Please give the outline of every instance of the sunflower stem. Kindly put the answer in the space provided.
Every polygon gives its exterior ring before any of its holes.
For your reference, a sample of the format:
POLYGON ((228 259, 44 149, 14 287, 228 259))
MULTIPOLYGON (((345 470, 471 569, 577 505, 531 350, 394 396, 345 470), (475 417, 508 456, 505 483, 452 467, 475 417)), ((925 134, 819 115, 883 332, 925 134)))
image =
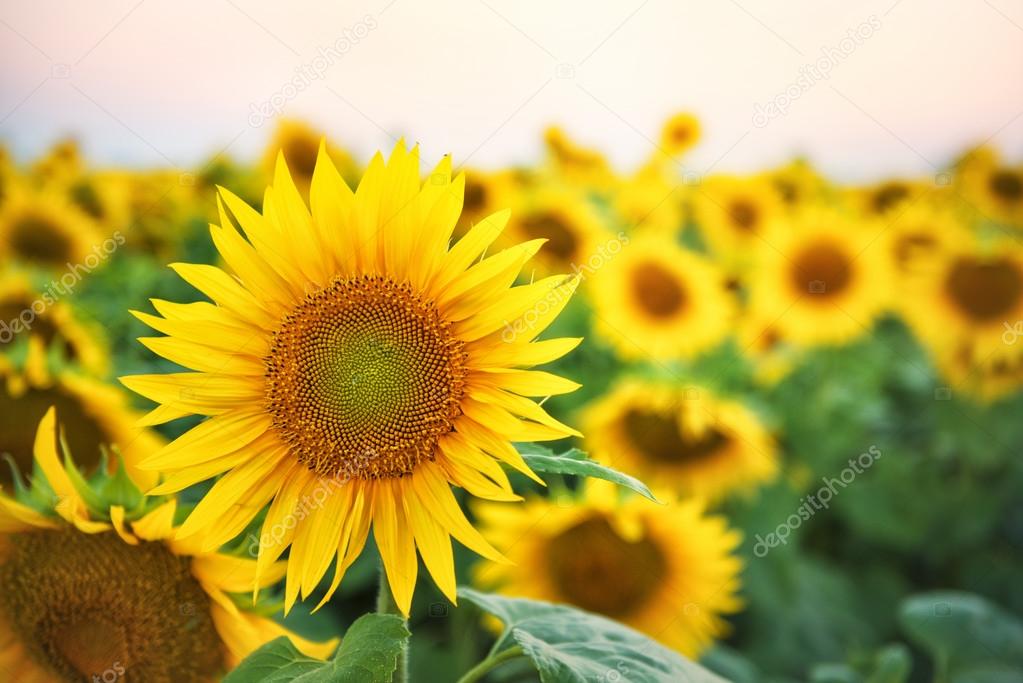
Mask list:
MULTIPOLYGON (((376 606, 377 613, 395 615, 401 617, 407 628, 408 620, 398 607, 390 588, 385 570, 381 561, 379 576, 378 592, 376 606)), ((395 671, 392 677, 392 683, 408 683, 408 672, 409 648, 408 641, 406 641, 398 657, 395 671)))
POLYGON ((457 683, 474 683, 482 679, 485 675, 505 662, 524 655, 524 651, 520 646, 516 645, 489 656, 470 670, 457 681, 457 683))

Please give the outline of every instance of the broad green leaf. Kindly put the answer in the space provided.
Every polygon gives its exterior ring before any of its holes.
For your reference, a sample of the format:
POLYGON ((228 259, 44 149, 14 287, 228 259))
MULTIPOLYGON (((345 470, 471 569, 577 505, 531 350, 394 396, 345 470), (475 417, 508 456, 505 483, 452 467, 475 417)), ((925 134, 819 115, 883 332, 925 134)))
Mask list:
POLYGON ((926 649, 934 659, 937 671, 953 683, 973 683, 981 681, 1008 681, 1023 668, 1023 624, 1019 619, 980 596, 962 592, 944 591, 913 596, 904 601, 900 613, 900 620, 904 629, 910 637, 926 649))
POLYGON ((505 630, 498 642, 497 651, 510 646, 512 640, 521 647, 537 669, 543 683, 589 683, 593 681, 635 681, 697 683, 724 683, 721 678, 635 630, 606 618, 566 606, 518 598, 506 598, 461 587, 459 596, 500 619, 504 624, 505 630))
POLYGON ((284 683, 288 681, 302 681, 302 683, 325 683, 331 679, 324 676, 329 670, 330 664, 307 657, 297 650, 288 638, 282 636, 266 644, 249 655, 229 674, 223 679, 223 683, 284 683))
POLYGON ((561 454, 555 454, 549 449, 533 444, 519 444, 518 449, 526 463, 536 472, 572 475, 602 479, 636 492, 653 501, 658 502, 647 486, 635 478, 589 459, 584 452, 574 448, 561 454))
POLYGON ((397 667, 397 660, 410 635, 402 619, 394 615, 380 614, 366 614, 356 620, 346 633, 334 661, 334 669, 329 680, 333 683, 390 683, 393 674, 397 667))

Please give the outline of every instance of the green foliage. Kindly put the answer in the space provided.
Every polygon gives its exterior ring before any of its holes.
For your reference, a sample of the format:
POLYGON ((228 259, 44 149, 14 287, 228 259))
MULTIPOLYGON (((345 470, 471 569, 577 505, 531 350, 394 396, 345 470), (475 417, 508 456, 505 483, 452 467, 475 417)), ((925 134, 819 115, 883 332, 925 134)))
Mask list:
POLYGON ((526 463, 536 472, 559 474, 565 474, 602 479, 638 493, 652 501, 657 502, 657 500, 646 485, 635 478, 589 459, 584 452, 574 448, 557 455, 548 448, 534 444, 519 444, 518 449, 526 463))

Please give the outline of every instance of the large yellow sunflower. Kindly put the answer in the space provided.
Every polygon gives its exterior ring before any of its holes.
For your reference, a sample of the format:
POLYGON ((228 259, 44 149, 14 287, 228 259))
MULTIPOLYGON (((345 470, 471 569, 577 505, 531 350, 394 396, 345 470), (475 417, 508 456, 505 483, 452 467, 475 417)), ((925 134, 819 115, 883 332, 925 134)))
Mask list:
POLYGON ((772 478, 778 468, 775 442, 756 415, 740 403, 721 399, 708 389, 698 386, 680 387, 627 379, 585 409, 583 423, 588 451, 600 460, 632 473, 661 488, 714 500, 730 492, 747 490, 772 478))
POLYGON ((52 190, 37 190, 20 186, 12 189, 0 210, 0 259, 52 269, 63 269, 84 263, 87 257, 94 254, 94 247, 98 247, 105 239, 92 219, 59 193, 52 190))
MULTIPOLYGON (((29 342, 27 358, 22 367, 16 367, 10 358, 0 355, 0 455, 9 455, 21 470, 30 470, 35 426, 49 408, 55 407, 70 447, 75 454, 78 464, 91 473, 102 462, 102 449, 113 445, 124 455, 129 473, 142 487, 156 484, 156 474, 139 470, 136 465, 142 456, 154 453, 166 443, 156 433, 137 424, 140 416, 126 405, 123 390, 69 370, 51 371, 47 366, 47 352, 36 337, 29 342)), ((5 465, 0 468, 0 488, 6 488, 12 483, 10 469, 5 465)))
POLYGON ((842 343, 869 330, 888 303, 891 282, 890 251, 886 243, 891 234, 881 228, 866 227, 837 212, 813 207, 800 213, 789 221, 778 221, 766 232, 750 282, 752 308, 761 319, 773 320, 781 335, 795 343, 808 345, 842 343))
MULTIPOLYGON (((19 683, 95 680, 136 680, 156 683, 213 681, 255 649, 278 636, 287 636, 309 656, 327 657, 337 643, 315 644, 299 638, 275 622, 251 611, 252 601, 236 594, 248 592, 256 579, 256 560, 210 552, 175 537, 176 501, 149 501, 120 473, 85 479, 58 455, 56 414, 51 408, 40 422, 34 445, 35 474, 32 489, 23 489, 15 499, 0 492, 0 671, 19 683)), ((264 571, 258 582, 265 587, 281 578, 285 570, 282 562, 264 571)))
POLYGON ((196 372, 126 377, 123 383, 161 405, 150 415, 152 424, 194 413, 209 417, 143 464, 168 476, 157 492, 172 492, 223 473, 182 527, 181 536, 200 535, 206 548, 215 548, 240 532, 266 503, 271 503, 264 525, 259 566, 268 566, 291 544, 285 606, 311 593, 337 556, 331 594, 361 549, 372 526, 395 602, 407 615, 417 575, 416 548, 441 591, 454 600, 455 582, 450 536, 489 558, 500 557, 462 515, 449 486, 457 485, 482 498, 516 499, 499 461, 532 475, 510 442, 560 438, 577 432, 554 420, 529 397, 573 391, 578 385, 549 373, 524 369, 563 356, 579 339, 535 340, 564 307, 579 279, 556 276, 512 288, 518 273, 542 244, 541 239, 484 256, 507 222, 507 211, 489 216, 448 248, 463 203, 464 175, 452 180, 447 156, 421 185, 417 150, 398 144, 387 162, 377 153, 355 193, 346 186, 322 146, 313 177, 309 212, 281 158, 261 215, 224 189, 221 225, 211 227, 213 239, 230 272, 212 266, 176 264, 175 271, 215 301, 184 304, 155 302, 162 317, 138 313, 140 319, 169 336, 142 340, 150 349, 196 372), (331 492, 323 507, 276 535, 303 495, 319 489, 331 492))
POLYGON ((75 364, 95 375, 104 375, 108 365, 107 351, 98 338, 97 330, 87 327, 77 319, 72 308, 67 302, 60 299, 61 293, 50 286, 41 290, 34 288, 26 274, 11 271, 5 275, 0 275, 0 353, 10 349, 22 338, 37 337, 45 348, 56 349, 62 358, 75 364))
POLYGON ((695 253, 685 250, 666 238, 635 237, 608 259, 607 264, 592 276, 592 287, 595 328, 625 358, 653 358, 662 360, 692 357, 720 342, 727 334, 734 316, 734 297, 727 287, 726 278, 713 264, 695 253))
POLYGON ((555 500, 533 497, 523 505, 487 503, 475 507, 486 531, 516 564, 486 563, 476 566, 475 583, 488 588, 496 586, 506 594, 569 604, 621 621, 689 657, 695 657, 730 629, 722 616, 741 610, 739 594, 741 561, 732 554, 741 539, 739 533, 728 528, 725 518, 705 514, 702 503, 692 500, 661 507, 635 495, 622 501, 606 482, 588 481, 577 500, 565 494, 555 500))

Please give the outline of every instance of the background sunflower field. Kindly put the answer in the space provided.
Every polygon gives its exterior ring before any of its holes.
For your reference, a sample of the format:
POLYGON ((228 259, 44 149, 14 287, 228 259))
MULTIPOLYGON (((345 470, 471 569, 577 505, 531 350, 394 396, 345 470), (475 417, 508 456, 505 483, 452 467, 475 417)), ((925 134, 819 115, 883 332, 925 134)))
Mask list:
MULTIPOLYGON (((731 682, 1004 683, 1023 680, 1023 151, 998 139, 1001 129, 970 137, 939 162, 853 181, 792 150, 749 171, 695 163, 716 120, 684 110, 695 99, 677 96, 651 126, 623 126, 644 140, 642 157, 623 164, 610 149, 619 132, 581 137, 571 119, 530 131, 538 155, 523 162, 452 161, 466 182, 457 238, 495 211, 511 209, 508 225, 494 249, 545 239, 522 281, 568 272, 578 277, 579 288, 544 337, 582 338, 577 348, 542 369, 582 384, 578 391, 539 398, 550 414, 584 436, 519 448, 536 457, 592 458, 649 486, 649 498, 565 471, 539 482, 508 472, 523 503, 483 502, 458 494, 472 522, 514 564, 500 564, 455 546, 458 582, 468 588, 456 607, 429 581, 421 580, 410 618, 413 681, 646 681, 632 663, 566 672, 540 670, 524 658, 472 673, 501 632, 501 596, 564 604, 616 620, 731 682)), ((194 165, 111 163, 90 155, 96 141, 71 134, 29 151, 0 125, 0 455, 0 488, 10 495, 31 471, 38 425, 53 406, 76 465, 107 482, 105 445, 117 445, 134 482, 156 479, 131 465, 198 423, 193 417, 149 428, 138 421, 153 405, 117 382, 126 375, 181 371, 138 341, 152 333, 132 312, 201 299, 167 264, 221 264, 208 227, 218 221, 217 187, 227 188, 258 210, 280 154, 306 200, 321 147, 351 187, 357 186, 370 157, 354 140, 290 114, 286 100, 280 111, 252 109, 267 124, 258 155, 233 154, 229 146, 194 165)), ((376 601, 379 555, 371 542, 322 611, 299 602, 282 624, 305 638, 322 642, 346 631, 376 601)), ((481 3, 515 39, 545 50, 546 40, 500 8, 481 3)), ((387 14, 377 9, 346 40, 354 55, 361 41, 385 40, 387 14)), ((858 22, 882 36, 899 8, 884 6, 858 22)), ((752 131, 786 115, 774 100, 754 108, 752 131)), ((228 544, 242 556, 260 530, 254 524, 228 544)), ((181 493, 182 505, 198 502, 214 483, 208 480, 181 493)), ((8 680, 4 656, 3 600, 0 596, 0 680, 8 680)), ((506 326, 509 339, 529 330, 529 315, 506 326)), ((774 34, 755 7, 737 14, 774 34)), ((1020 105, 1019 69, 1014 82, 997 86, 1020 105)), ((537 307, 536 317, 566 302, 553 299, 537 307)), ((279 583, 267 589, 275 605, 285 594, 279 583)), ((892 132, 891 147, 911 146, 892 132)))

